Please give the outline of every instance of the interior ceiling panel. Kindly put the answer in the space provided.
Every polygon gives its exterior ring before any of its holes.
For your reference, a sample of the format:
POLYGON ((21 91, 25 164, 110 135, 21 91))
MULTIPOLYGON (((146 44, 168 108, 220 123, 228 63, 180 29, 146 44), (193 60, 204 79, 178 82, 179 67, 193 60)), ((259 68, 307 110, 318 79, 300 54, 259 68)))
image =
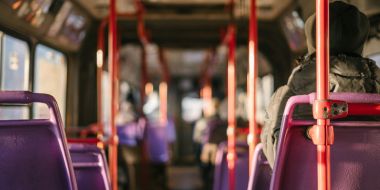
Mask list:
MULTIPOLYGON (((106 17, 108 15, 109 1, 110 0, 76 0, 79 4, 87 10, 91 15, 97 19, 101 19, 106 17)), ((135 0, 116 0, 117 5, 116 3, 117 12, 120 14, 132 13, 136 12, 136 10, 134 4, 135 0)))
POLYGON ((176 4, 180 5, 197 4, 201 5, 212 4, 225 4, 226 2, 226 0, 142 0, 143 3, 149 3, 166 4, 176 4))
MULTIPOLYGON (((142 2, 148 10, 146 14, 155 14, 155 12, 176 13, 180 15, 183 14, 190 14, 196 16, 197 13, 207 12, 210 13, 217 12, 221 13, 225 12, 228 1, 226 0, 142 0, 142 2)), ((269 20, 274 19, 285 9, 291 4, 292 0, 257 0, 258 10, 258 18, 260 19, 269 20)), ((98 19, 101 19, 106 17, 108 13, 109 0, 75 0, 91 13, 91 15, 98 19)), ((135 13, 135 0, 117 0, 117 7, 118 13, 122 14, 127 13, 135 13)), ((235 16, 240 17, 248 17, 249 9, 249 0, 242 0, 236 1, 235 12, 235 16)))

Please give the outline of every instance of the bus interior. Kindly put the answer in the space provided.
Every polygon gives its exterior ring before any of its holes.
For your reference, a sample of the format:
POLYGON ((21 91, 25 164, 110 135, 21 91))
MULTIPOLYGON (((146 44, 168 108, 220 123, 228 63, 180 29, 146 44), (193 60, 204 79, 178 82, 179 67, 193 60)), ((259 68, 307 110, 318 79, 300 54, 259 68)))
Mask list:
MULTIPOLYGON (((259 177, 265 187, 252 188, 252 161, 252 154, 256 155, 255 160, 263 159, 248 146, 251 138, 260 139, 252 136, 250 115, 254 110, 255 134, 259 134, 265 119, 266 109, 275 90, 286 83, 299 58, 307 53, 307 43, 304 29, 306 19, 316 11, 316 1, 303 0, 0 0, 0 128, 5 128, 3 137, 0 129, 0 146, 5 154, 17 150, 30 156, 35 152, 42 153, 29 160, 39 159, 47 165, 59 155, 65 155, 56 162, 66 163, 54 171, 60 175, 77 176, 64 186, 56 179, 42 179, 49 185, 39 186, 26 180, 56 174, 38 173, 40 166, 31 166, 26 163, 6 166, 0 163, 0 168, 14 167, 21 171, 27 167, 25 174, 0 174, 0 185, 6 189, 113 189, 145 190, 166 189, 176 190, 225 189, 276 189, 274 185, 269 186, 272 170, 266 165, 269 174, 259 177), (22 126, 22 122, 8 125, 2 121, 28 121, 27 125, 49 126, 58 139, 58 144, 43 140, 45 132, 40 128, 19 133, 29 137, 20 137, 8 126, 22 126), (219 120, 215 125, 220 126, 213 134, 202 127, 208 127, 204 118, 216 114, 219 120), (42 147, 60 150, 55 155, 39 152, 39 143, 42 147), (16 175, 24 175, 26 181, 16 182, 8 177, 16 175), (215 138, 217 143, 203 144, 205 135, 209 139, 215 138), (230 166, 229 151, 234 151, 236 158, 230 166), (250 65, 251 51, 254 52, 255 66, 250 65), (94 167, 99 169, 100 176, 92 176, 94 167), (235 172, 232 176, 227 171, 231 166, 235 172), (256 72, 255 79, 249 79, 252 71, 256 72), (31 171, 37 171, 30 177, 26 177, 31 171), (85 185, 79 184, 80 180, 86 181, 85 185), (19 148, 24 145, 29 149, 19 148)), ((380 0, 345 0, 344 2, 354 5, 369 18, 370 30, 362 56, 372 59, 380 66, 380 0)), ((379 96, 369 96, 374 103, 380 104, 379 96)), ((19 159, 15 158, 4 158, 4 163, 19 159)))

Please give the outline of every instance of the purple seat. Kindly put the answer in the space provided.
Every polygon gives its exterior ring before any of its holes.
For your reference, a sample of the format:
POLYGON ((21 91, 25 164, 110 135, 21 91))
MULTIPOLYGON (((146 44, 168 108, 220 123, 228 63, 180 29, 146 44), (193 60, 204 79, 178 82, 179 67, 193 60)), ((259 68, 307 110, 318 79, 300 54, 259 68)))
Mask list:
POLYGON ((272 169, 269 164, 262 150, 263 146, 262 144, 258 144, 255 149, 254 156, 253 154, 252 169, 251 174, 249 179, 248 190, 269 190, 272 173, 272 169))
MULTIPOLYGON (((364 117, 359 121, 353 121, 356 119, 350 116, 350 120, 339 120, 331 121, 334 127, 335 139, 334 143, 331 147, 331 186, 332 190, 376 190, 380 189, 380 181, 377 174, 380 170, 380 121, 363 121, 364 117)), ((317 189, 317 181, 316 146, 305 135, 306 127, 311 126, 316 122, 313 120, 296 120, 291 117, 296 105, 313 103, 314 99, 314 94, 309 95, 303 95, 290 98, 285 109, 283 121, 273 175, 271 183, 271 189, 276 190, 303 190, 307 189, 312 190, 317 189)), ((380 94, 339 93, 331 94, 330 99, 335 100, 342 100, 351 103, 361 103, 376 104, 380 103, 380 94)), ((348 108, 349 113, 351 108, 348 108)))
MULTIPOLYGON (((216 156, 214 176, 214 180, 213 189, 216 190, 228 190, 229 185, 228 174, 228 168, 226 156, 227 156, 227 143, 223 142, 218 146, 218 150, 216 156)), ((236 146, 237 157, 235 169, 235 177, 236 175, 235 184, 235 190, 246 190, 248 183, 248 164, 249 166, 248 160, 249 158, 248 145, 244 143, 237 143, 236 146)))
POLYGON ((162 124, 156 123, 148 123, 147 127, 146 127, 147 148, 148 156, 151 162, 156 163, 165 163, 169 161, 169 152, 167 132, 168 132, 167 127, 160 125, 162 124))
POLYGON ((50 114, 50 119, 26 120, 1 120, 0 123, 0 183, 1 189, 13 190, 24 189, 57 190, 77 190, 76 182, 70 156, 67 148, 65 135, 63 131, 63 127, 57 104, 52 96, 44 94, 39 94, 28 92, 4 91, 0 93, 0 104, 29 104, 37 102, 47 104, 50 114))
POLYGON ((104 152, 95 145, 81 144, 69 144, 69 148, 76 177, 77 182, 78 190, 110 190, 110 183, 108 170, 107 163, 105 157, 104 152))

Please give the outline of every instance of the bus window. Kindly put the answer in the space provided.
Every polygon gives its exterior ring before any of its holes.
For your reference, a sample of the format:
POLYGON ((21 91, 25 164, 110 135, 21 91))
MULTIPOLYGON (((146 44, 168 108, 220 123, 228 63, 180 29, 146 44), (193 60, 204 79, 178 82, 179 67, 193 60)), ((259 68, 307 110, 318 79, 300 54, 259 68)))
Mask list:
MULTIPOLYGON (((35 59, 34 80, 34 92, 40 93, 44 93, 52 95, 56 100, 58 104, 63 121, 65 117, 66 99, 66 92, 67 70, 67 64, 66 59, 63 53, 57 51, 42 45, 38 45, 36 49, 35 59)), ((48 109, 41 104, 34 105, 33 118, 47 118, 49 115, 48 109)))
POLYGON ((304 23, 301 18, 297 11, 293 11, 291 12, 286 14, 283 18, 281 22, 282 28, 291 50, 297 52, 302 51, 306 46, 306 40, 304 32, 304 23))
POLYGON ((182 111, 182 119, 187 122, 189 123, 194 122, 198 120, 202 117, 202 112, 204 107, 206 103, 202 101, 203 100, 195 96, 191 96, 193 95, 191 93, 183 98, 181 103, 182 111))
POLYGON ((256 117, 258 122, 261 124, 265 123, 264 122, 266 111, 266 109, 269 103, 271 98, 274 91, 274 86, 273 75, 271 74, 267 74, 257 79, 257 99, 256 103, 257 115, 256 117))
MULTIPOLYGON (((28 45, 27 43, 23 41, 10 36, 5 34, 4 35, 0 34, 0 38, 2 35, 1 48, 1 56, 2 54, 1 63, 1 90, 28 90, 29 68, 29 61, 30 55, 28 45)), ((26 106, 22 107, 15 107, 2 107, 0 117, 2 119, 27 119, 29 111, 26 106)))
POLYGON ((3 39, 2 48, 2 64, 1 87, 2 90, 28 90, 29 68, 29 51, 27 43, 25 42, 7 35, 4 35, 3 39))

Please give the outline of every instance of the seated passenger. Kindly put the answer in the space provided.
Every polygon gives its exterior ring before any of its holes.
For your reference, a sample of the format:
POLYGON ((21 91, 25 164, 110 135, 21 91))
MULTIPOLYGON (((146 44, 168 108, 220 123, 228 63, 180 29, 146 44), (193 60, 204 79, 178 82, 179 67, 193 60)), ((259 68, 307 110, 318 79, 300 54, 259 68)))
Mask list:
MULTIPOLYGON (((355 7, 340 1, 337 1, 329 4, 330 10, 330 72, 329 76, 330 80, 330 92, 349 92, 380 93, 380 71, 374 61, 362 57, 363 46, 367 38, 369 31, 369 22, 366 16, 355 7)), ((280 132, 280 128, 284 110, 288 99, 292 96, 313 93, 316 89, 316 57, 315 53, 316 37, 316 18, 314 13, 306 22, 305 27, 308 49, 308 55, 298 61, 299 65, 294 69, 288 80, 287 84, 279 88, 274 94, 268 107, 261 139, 264 146, 263 150, 268 159, 269 163, 273 167, 280 132)), ((294 117, 304 117, 311 114, 311 109, 306 110, 305 108, 295 110, 294 117)))

